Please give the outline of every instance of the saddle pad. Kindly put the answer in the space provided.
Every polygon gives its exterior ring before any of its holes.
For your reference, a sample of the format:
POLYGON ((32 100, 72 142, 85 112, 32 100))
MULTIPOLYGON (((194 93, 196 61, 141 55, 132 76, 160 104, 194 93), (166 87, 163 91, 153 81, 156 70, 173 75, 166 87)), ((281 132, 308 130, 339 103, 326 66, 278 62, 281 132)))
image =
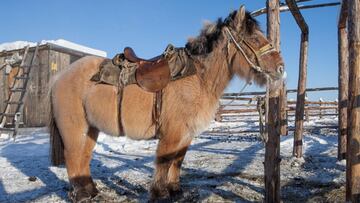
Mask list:
POLYGON ((100 83, 103 83, 115 86, 118 86, 119 82, 119 78, 120 74, 121 71, 119 67, 114 65, 110 59, 105 59, 100 65, 100 71, 99 71, 91 78, 91 82, 92 81, 100 83))

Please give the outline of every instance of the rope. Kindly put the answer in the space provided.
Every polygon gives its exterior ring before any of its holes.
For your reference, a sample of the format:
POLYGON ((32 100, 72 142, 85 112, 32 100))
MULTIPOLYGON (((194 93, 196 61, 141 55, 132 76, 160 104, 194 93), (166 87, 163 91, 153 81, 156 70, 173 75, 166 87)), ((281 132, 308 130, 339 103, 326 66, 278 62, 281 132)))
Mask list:
MULTIPOLYGON (((240 95, 245 89, 248 85, 252 85, 251 84, 250 82, 246 82, 245 84, 241 89, 231 101, 223 105, 220 106, 224 107, 222 106, 227 106, 231 104, 236 100, 237 100, 240 95)), ((222 108, 221 108, 219 109, 224 109, 222 108)))
POLYGON ((265 144, 268 140, 268 131, 269 115, 269 101, 270 95, 269 97, 270 93, 270 80, 267 76, 266 96, 265 99, 265 120, 266 124, 265 131, 263 137, 263 138, 265 142, 265 144))
POLYGON ((257 108, 259 115, 259 127, 260 135, 262 139, 262 140, 265 144, 268 140, 268 131, 269 115, 269 111, 270 85, 270 81, 267 77, 267 81, 266 92, 265 97, 257 96, 255 97, 257 101, 257 108))
POLYGON ((261 73, 263 73, 263 72, 262 68, 254 64, 248 57, 245 52, 239 44, 235 39, 231 32, 230 31, 228 27, 225 27, 225 30, 228 34, 231 39, 234 43, 238 49, 242 54, 251 67, 257 71, 261 73))
POLYGON ((260 96, 256 96, 255 99, 256 97, 257 104, 257 108, 259 115, 259 129, 261 137, 263 141, 264 142, 265 142, 264 138, 263 134, 264 136, 265 127, 264 129, 264 124, 265 122, 263 117, 264 113, 263 101, 264 101, 262 97, 260 96))

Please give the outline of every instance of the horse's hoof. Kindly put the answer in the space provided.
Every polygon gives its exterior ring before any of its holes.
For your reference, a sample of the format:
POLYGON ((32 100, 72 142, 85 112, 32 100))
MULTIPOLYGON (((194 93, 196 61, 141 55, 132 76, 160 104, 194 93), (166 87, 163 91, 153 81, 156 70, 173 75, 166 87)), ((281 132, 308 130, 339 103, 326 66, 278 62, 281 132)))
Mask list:
POLYGON ((91 198, 92 198, 98 195, 99 193, 98 189, 96 188, 95 184, 90 184, 86 186, 85 185, 85 190, 90 194, 91 198))
POLYGON ((69 197, 73 203, 91 203, 92 196, 91 195, 85 188, 76 188, 74 189, 68 193, 69 197))
POLYGON ((170 196, 174 196, 179 195, 183 193, 182 189, 179 183, 169 183, 167 186, 167 188, 170 194, 170 196))
POLYGON ((99 193, 91 199, 93 200, 91 201, 96 202, 107 202, 109 198, 103 194, 99 193))
POLYGON ((168 198, 170 195, 168 190, 167 187, 163 186, 165 187, 160 187, 156 185, 153 185, 151 188, 150 192, 151 194, 149 202, 158 202, 158 201, 163 199, 163 200, 168 198))

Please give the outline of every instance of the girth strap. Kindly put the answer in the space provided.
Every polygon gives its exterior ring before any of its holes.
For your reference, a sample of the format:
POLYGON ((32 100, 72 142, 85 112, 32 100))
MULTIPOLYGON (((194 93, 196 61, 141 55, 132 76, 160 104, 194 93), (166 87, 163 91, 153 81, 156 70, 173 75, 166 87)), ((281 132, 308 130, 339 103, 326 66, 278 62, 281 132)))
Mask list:
POLYGON ((124 86, 121 82, 118 83, 117 92, 118 108, 118 118, 119 132, 119 136, 125 136, 124 128, 123 128, 121 116, 122 108, 122 102, 124 86))
POLYGON ((162 106, 162 90, 160 90, 155 93, 154 94, 154 99, 153 116, 153 120, 155 124, 155 138, 160 139, 160 118, 162 106))

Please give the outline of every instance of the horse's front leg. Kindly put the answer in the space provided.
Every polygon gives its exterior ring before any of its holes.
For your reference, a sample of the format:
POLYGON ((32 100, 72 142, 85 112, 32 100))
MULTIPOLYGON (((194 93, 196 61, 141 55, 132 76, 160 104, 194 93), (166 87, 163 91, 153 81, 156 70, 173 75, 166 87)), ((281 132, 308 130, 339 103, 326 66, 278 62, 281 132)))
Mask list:
POLYGON ((151 200, 155 200, 159 198, 164 198, 169 196, 169 194, 180 190, 179 180, 180 168, 181 164, 183 160, 187 149, 191 141, 191 139, 185 137, 180 133, 178 134, 167 134, 163 136, 159 141, 156 154, 155 167, 156 167, 155 172, 153 183, 151 187, 151 200))
POLYGON ((180 174, 181 166, 185 157, 186 151, 187 153, 188 146, 181 148, 180 150, 172 161, 168 172, 167 187, 168 190, 171 196, 177 195, 177 194, 181 192, 180 179, 180 174))

